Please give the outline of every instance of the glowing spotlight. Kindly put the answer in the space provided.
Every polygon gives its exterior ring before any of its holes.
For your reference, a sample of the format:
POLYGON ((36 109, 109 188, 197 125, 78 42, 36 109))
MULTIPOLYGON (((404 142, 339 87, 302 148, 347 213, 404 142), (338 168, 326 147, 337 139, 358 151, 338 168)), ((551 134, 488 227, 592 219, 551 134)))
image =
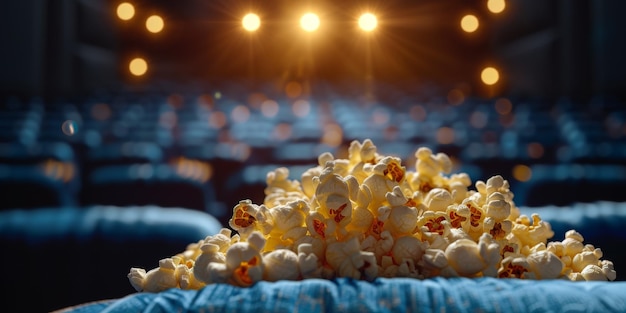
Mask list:
POLYGON ((479 22, 477 17, 473 15, 465 15, 461 20, 461 27, 464 31, 469 33, 473 32, 477 30, 479 26, 479 22))
POLYGON ((308 32, 312 32, 318 29, 320 25, 320 21, 318 16, 316 14, 312 13, 306 13, 301 17, 300 21, 300 25, 302 29, 308 32))
POLYGON ((148 17, 146 21, 146 26, 147 30, 153 33, 157 33, 163 30, 164 26, 164 22, 162 18, 160 16, 156 15, 151 15, 153 16, 148 17))
POLYGON ((259 16, 253 13, 248 13, 250 14, 245 15, 242 20, 242 25, 244 29, 250 32, 252 32, 258 30, 260 26, 260 20, 259 16))
POLYGON ((491 67, 487 67, 482 70, 481 75, 481 79, 485 85, 493 85, 498 82, 499 78, 499 73, 495 68, 491 67))
POLYGON ((506 5, 504 0, 488 0, 487 5, 488 8, 490 12, 495 13, 500 13, 505 9, 506 5))
POLYGON ((129 64, 129 69, 131 73, 132 74, 136 76, 140 76, 144 75, 147 71, 148 69, 148 65, 146 61, 142 58, 134 58, 129 64))
POLYGON ((119 4, 117 8, 117 17, 123 20, 130 20, 135 14, 135 10, 133 5, 127 2, 122 2, 124 3, 119 4))
POLYGON ((365 13, 360 16, 358 23, 360 28, 365 31, 368 32, 373 31, 377 26, 377 20, 376 16, 370 13, 365 13))

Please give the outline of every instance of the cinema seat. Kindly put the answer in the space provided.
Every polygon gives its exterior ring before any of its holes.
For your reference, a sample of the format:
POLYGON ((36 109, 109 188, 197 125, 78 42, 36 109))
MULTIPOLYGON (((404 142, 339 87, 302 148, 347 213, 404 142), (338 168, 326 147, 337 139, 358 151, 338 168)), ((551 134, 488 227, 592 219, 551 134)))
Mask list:
POLYGON ((48 312, 78 303, 124 296, 135 291, 128 283, 126 276, 130 266, 151 267, 155 260, 171 256, 173 251, 182 251, 189 244, 216 233, 221 227, 218 221, 208 214, 183 208, 165 208, 154 206, 88 206, 84 207, 53 207, 33 209, 16 209, 0 211, 0 245, 3 251, 0 266, 6 270, 3 276, 3 306, 10 311, 37 312, 48 312), (37 299, 29 298, 28 294, 36 295, 37 299))
POLYGON ((93 171, 82 189, 80 197, 82 205, 116 205, 120 206, 135 205, 157 205, 163 207, 174 207, 178 206, 205 212, 219 217, 226 213, 216 199, 213 184, 209 177, 203 175, 192 168, 182 170, 173 164, 158 164, 140 163, 138 164, 103 166, 93 171))

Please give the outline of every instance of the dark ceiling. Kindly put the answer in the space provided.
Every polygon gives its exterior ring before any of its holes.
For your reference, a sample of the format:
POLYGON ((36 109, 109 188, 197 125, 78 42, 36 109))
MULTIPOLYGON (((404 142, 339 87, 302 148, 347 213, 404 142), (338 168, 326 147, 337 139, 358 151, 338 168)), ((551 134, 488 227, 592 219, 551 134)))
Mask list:
POLYGON ((506 10, 499 14, 490 13, 482 0, 295 1, 287 0, 265 1, 200 0, 166 1, 135 0, 136 16, 128 22, 116 19, 115 10, 120 1, 62 0, 49 1, 25 0, 10 2, 2 13, 3 30, 10 29, 1 39, 9 49, 2 49, 3 70, 0 79, 2 93, 51 94, 86 92, 101 88, 115 88, 127 84, 153 85, 157 82, 167 81, 185 84, 192 81, 211 83, 227 82, 256 83, 295 80, 324 81, 337 86, 371 80, 411 88, 426 84, 448 88, 463 86, 478 95, 491 96, 501 94, 556 97, 562 96, 585 97, 600 93, 623 95, 626 75, 623 57, 626 53, 626 43, 621 37, 626 25, 620 15, 626 7, 626 1, 613 0, 579 1, 543 0, 508 0, 506 10), (499 88, 488 92, 480 82, 479 71, 488 64, 499 68, 501 73, 499 88), (298 30, 297 19, 307 9, 319 14, 322 23, 319 31, 311 34, 298 30), (374 11, 379 17, 379 26, 374 33, 365 34, 356 28, 356 18, 363 11, 374 11), (150 65, 150 74, 138 79, 128 74, 127 63, 134 56, 143 56, 150 65), (261 16, 262 26, 257 33, 246 33, 241 27, 241 17, 252 10, 261 16), (143 23, 149 14, 160 14, 165 20, 165 29, 159 34, 148 34, 143 23), (478 31, 470 34, 462 32, 458 22, 464 14, 475 14, 481 22, 478 31))

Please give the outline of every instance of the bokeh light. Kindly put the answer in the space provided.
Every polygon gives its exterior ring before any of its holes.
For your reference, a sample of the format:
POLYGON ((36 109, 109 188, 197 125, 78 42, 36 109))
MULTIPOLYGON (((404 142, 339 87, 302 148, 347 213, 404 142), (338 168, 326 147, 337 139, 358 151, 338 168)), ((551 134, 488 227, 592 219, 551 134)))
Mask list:
POLYGON ((296 98, 302 95, 303 90, 302 86, 299 82, 295 81, 291 81, 286 84, 285 89, 285 94, 290 98, 296 98))
POLYGON ((146 19, 146 26, 147 30, 153 33, 158 33, 162 31, 164 27, 164 22, 163 18, 157 15, 152 15, 146 19))
POLYGON ((199 182, 204 183, 208 181, 212 178, 213 174, 213 168, 210 163, 204 162, 198 160, 190 159, 184 157, 180 157, 175 159, 171 162, 177 174, 182 177, 187 179, 194 180, 199 182))
POLYGON ((260 17, 257 15, 253 13, 248 13, 250 14, 245 15, 242 20, 242 25, 244 29, 250 32, 253 32, 259 29, 261 24, 260 17))
POLYGON ((464 31, 469 33, 473 32, 477 30, 479 26, 479 21, 477 17, 473 15, 469 14, 470 15, 465 15, 461 20, 461 27, 464 31))
POLYGON ((77 129, 76 124, 73 120, 66 120, 63 124, 62 122, 61 128, 63 133, 68 136, 71 136, 75 134, 77 129))
POLYGON ((387 125, 391 119, 391 117, 388 111, 386 110, 380 109, 376 109, 372 112, 371 117, 372 124, 384 126, 382 125, 387 125))
POLYGON ((135 58, 129 63, 129 67, 130 73, 136 76, 140 76, 144 75, 147 71, 148 69, 148 65, 146 61, 142 58, 135 58))
POLYGON ((375 15, 371 13, 365 13, 360 16, 360 17, 358 21, 359 27, 363 30, 367 32, 373 31, 377 26, 378 23, 375 15))
POLYGON ((173 108, 177 110, 182 109, 185 105, 185 101, 184 96, 178 93, 173 93, 166 97, 166 103, 173 108))
POLYGON ((522 182, 526 182, 531 179, 532 175, 532 171, 529 166, 521 164, 520 164, 513 166, 512 172, 512 176, 518 181, 522 182))
POLYGON ((532 142, 527 145, 527 152, 528 156, 534 159, 539 159, 543 157, 544 155, 544 148, 542 144, 536 142, 532 142))
POLYGON ((426 120, 427 114, 426 109, 421 105, 417 104, 417 105, 412 106, 409 113, 412 119, 419 122, 426 120))
POLYGON ((58 181, 69 182, 74 178, 76 172, 74 164, 67 162, 62 162, 51 159, 47 159, 43 164, 43 170, 46 176, 58 181))
POLYGON ((487 3, 488 10, 493 13, 498 14, 496 13, 500 13, 505 10, 506 5, 504 0, 488 0, 487 3))
POLYGON ((119 4, 116 11, 118 17, 122 20, 129 20, 133 18, 135 14, 135 10, 134 6, 130 3, 126 2, 122 2, 124 3, 119 4))
POLYGON ((293 114, 298 117, 302 118, 308 115, 311 109, 310 104, 308 101, 304 100, 300 99, 302 100, 297 100, 293 103, 292 108, 293 114))
POLYGON ((436 139, 438 143, 443 144, 450 144, 454 142, 455 138, 455 133, 453 129, 449 127, 440 127, 437 131, 436 135, 436 139))
POLYGON ((512 104, 510 100, 506 98, 499 98, 495 103, 495 110, 501 115, 506 115, 512 112, 512 104))
POLYGON ((292 127, 290 124, 286 123, 278 123, 280 124, 276 125, 271 136, 275 139, 279 141, 284 141, 290 138, 292 134, 292 127))
POLYGON ((268 99, 268 100, 263 101, 261 104, 261 113, 266 117, 270 118, 274 117, 278 114, 279 110, 279 105, 276 101, 268 99))
POLYGON ((219 111, 215 111, 214 113, 213 111, 209 117, 208 122, 211 127, 215 129, 220 129, 227 125, 227 118, 225 114, 223 112, 219 111))
POLYGON ((487 67, 482 70, 481 75, 481 79, 484 84, 488 85, 492 85, 496 84, 499 80, 499 73, 496 68, 491 67, 487 67))
POLYGON ((448 103, 456 106, 461 104, 465 101, 465 97, 464 92, 456 88, 449 91, 447 97, 448 103))
POLYGON ((474 128, 479 129, 481 129, 487 126, 488 120, 488 116, 483 112, 479 111, 476 111, 471 113, 469 120, 470 125, 474 128))
POLYGON ((306 13, 301 17, 300 21, 300 25, 302 29, 308 32, 312 32, 318 29, 320 25, 320 20, 318 16, 316 14, 312 13, 306 13))
POLYGON ((104 103, 97 103, 91 107, 91 115, 94 119, 102 121, 109 119, 112 115, 112 111, 108 104, 104 103))
POLYGON ((343 138, 343 132, 342 128, 338 125, 334 123, 330 123, 323 126, 323 135, 321 139, 321 143, 331 147, 337 147, 341 145, 343 138))
POLYGON ((231 115, 231 120, 232 120, 237 123, 242 123, 247 122, 250 117, 250 111, 247 106, 243 105, 238 105, 232 110, 231 115))
POLYGON ((173 129, 178 123, 178 117, 175 112, 171 111, 164 111, 166 112, 162 112, 159 116, 159 121, 158 123, 161 128, 169 130, 173 129))

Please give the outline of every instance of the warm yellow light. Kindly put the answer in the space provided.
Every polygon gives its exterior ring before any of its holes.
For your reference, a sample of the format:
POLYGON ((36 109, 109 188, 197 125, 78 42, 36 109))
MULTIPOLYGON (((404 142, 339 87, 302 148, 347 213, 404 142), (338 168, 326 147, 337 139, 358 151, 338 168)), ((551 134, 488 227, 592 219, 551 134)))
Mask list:
POLYGON ((363 30, 369 32, 373 30, 377 27, 377 20, 376 16, 370 13, 365 13, 360 16, 358 23, 359 23, 359 27, 363 30))
POLYGON ((250 14, 245 15, 243 19, 242 20, 242 25, 245 30, 252 32, 257 30, 260 26, 260 20, 259 16, 253 13, 248 13, 250 14))
POLYGON ((532 170, 529 166, 521 164, 520 164, 513 166, 512 172, 513 176, 516 180, 521 182, 525 182, 529 181, 532 177, 532 170))
POLYGON ((473 15, 465 15, 461 20, 461 28, 466 32, 473 32, 477 30, 479 26, 479 22, 477 17, 473 15))
POLYGON ((491 67, 487 67, 482 70, 481 75, 481 79, 485 85, 493 85, 498 82, 499 78, 499 73, 495 68, 491 67))
POLYGON ((136 76, 140 76, 144 75, 147 71, 148 69, 148 65, 146 61, 142 58, 134 58, 129 64, 129 69, 131 73, 132 74, 136 76))
POLYGON ((487 5, 488 8, 490 12, 495 13, 500 13, 505 9, 506 5, 504 0, 488 0, 487 5))
POLYGON ((312 13, 306 13, 301 17, 300 22, 302 29, 308 32, 312 32, 318 29, 320 25, 320 21, 318 16, 316 14, 312 13))
POLYGON ((296 81, 291 81, 286 84, 285 88, 285 92, 288 97, 292 98, 296 98, 300 96, 302 94, 303 90, 302 85, 296 81))
POLYGON ((119 4, 117 8, 117 17, 123 20, 130 20, 135 14, 135 10, 133 5, 127 2, 126 2, 119 4))
POLYGON ((164 26, 164 22, 162 18, 160 16, 156 15, 151 15, 146 21, 146 27, 149 31, 153 33, 157 33, 163 30, 164 26))

